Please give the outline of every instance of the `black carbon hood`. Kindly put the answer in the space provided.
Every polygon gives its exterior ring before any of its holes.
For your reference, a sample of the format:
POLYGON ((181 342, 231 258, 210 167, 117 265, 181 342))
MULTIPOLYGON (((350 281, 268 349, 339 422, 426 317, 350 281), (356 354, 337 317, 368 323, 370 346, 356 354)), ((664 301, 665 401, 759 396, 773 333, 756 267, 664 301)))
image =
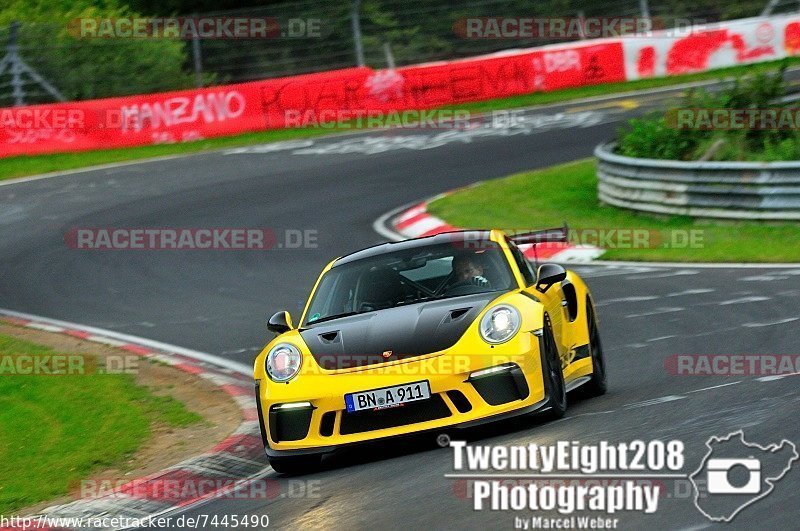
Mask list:
POLYGON ((419 303, 351 316, 312 326, 300 331, 301 336, 318 364, 326 370, 331 370, 365 366, 433 353, 453 346, 485 307, 502 293, 493 292, 419 303))

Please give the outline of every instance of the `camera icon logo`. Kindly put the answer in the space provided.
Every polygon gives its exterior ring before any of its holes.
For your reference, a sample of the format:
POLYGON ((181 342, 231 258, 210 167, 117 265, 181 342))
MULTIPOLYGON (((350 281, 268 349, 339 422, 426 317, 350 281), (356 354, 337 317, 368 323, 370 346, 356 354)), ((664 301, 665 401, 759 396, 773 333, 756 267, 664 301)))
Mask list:
POLYGON ((707 470, 707 493, 712 494, 758 494, 761 489, 761 463, 758 459, 752 458, 728 459, 719 458, 715 459, 709 459, 706 466, 707 470), (744 484, 738 484, 731 479, 731 474, 743 469, 748 473, 747 480, 744 484))

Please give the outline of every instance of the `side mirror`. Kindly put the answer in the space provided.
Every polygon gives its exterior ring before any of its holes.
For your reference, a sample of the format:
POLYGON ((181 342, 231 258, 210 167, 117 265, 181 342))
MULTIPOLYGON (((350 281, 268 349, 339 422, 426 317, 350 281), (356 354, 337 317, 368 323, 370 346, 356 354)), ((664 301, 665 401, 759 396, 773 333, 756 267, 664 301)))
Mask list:
POLYGON ((543 293, 544 293, 553 285, 566 279, 566 271, 562 266, 551 263, 547 263, 541 265, 538 269, 537 274, 536 289, 543 293))
POLYGON ((268 321, 267 327, 269 331, 273 332, 276 334, 281 334, 290 330, 293 329, 291 317, 288 311, 279 311, 272 316, 268 321))

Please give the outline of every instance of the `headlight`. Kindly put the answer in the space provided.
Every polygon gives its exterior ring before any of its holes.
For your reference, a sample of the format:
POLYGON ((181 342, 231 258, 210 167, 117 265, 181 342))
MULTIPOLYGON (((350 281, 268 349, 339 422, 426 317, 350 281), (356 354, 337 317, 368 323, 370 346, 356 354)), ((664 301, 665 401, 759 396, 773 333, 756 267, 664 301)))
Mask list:
POLYGON ((499 305, 487 311, 482 319, 480 325, 480 332, 483 339, 488 343, 497 344, 505 342, 512 338, 519 331, 521 324, 521 318, 517 309, 508 305, 499 305))
POLYGON ((273 347, 268 354, 266 361, 266 370, 270 378, 276 382, 285 382, 296 376, 300 369, 302 358, 300 351, 293 345, 285 343, 281 343, 273 347))

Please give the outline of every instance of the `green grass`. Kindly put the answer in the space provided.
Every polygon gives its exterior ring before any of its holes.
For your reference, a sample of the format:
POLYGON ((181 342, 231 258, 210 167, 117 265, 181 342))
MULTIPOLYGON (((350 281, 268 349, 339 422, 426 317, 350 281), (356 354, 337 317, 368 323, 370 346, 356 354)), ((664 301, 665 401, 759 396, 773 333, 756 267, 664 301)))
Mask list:
MULTIPOLYGON (((182 427, 201 421, 201 416, 187 410, 183 404, 170 397, 155 396, 147 389, 136 385, 132 374, 11 375, 0 375, 0 508, 0 514, 7 515, 12 511, 66 494, 79 481, 95 471, 121 466, 150 437, 152 425, 156 422, 175 427, 182 427)), ((42 356, 53 354, 52 349, 0 334, 0 357, 21 355, 42 356)))
POLYGON ((301 129, 282 129, 257 132, 228 137, 224 137, 174 144, 164 144, 125 148, 68 153, 63 153, 29 156, 19 156, 0 159, 0 180, 44 173, 68 170, 90 166, 172 155, 181 155, 206 151, 316 136, 330 133, 330 129, 316 128, 305 128, 301 129))
POLYGON ((653 244, 659 241, 657 237, 651 238, 648 248, 611 248, 600 258, 606 260, 701 262, 800 262, 800 224, 790 223, 729 222, 701 220, 678 216, 667 217, 648 215, 600 204, 597 198, 595 163, 591 158, 566 164, 489 181, 454 193, 429 204, 429 212, 453 225, 463 227, 520 229, 559 226, 566 220, 572 229, 649 229, 665 241, 683 237, 687 230, 696 230, 698 248, 668 248, 653 244))
MULTIPOLYGON (((331 127, 309 127, 263 131, 234 136, 208 139, 192 142, 70 153, 0 158, 0 179, 5 179, 111 163, 170 155, 178 155, 286 140, 306 138, 328 134, 338 130, 331 127)), ((696 81, 711 80, 774 69, 781 61, 721 69, 708 72, 663 78, 656 78, 634 81, 581 87, 545 93, 538 93, 442 107, 448 109, 464 109, 474 112, 483 112, 565 102, 576 99, 668 86, 696 81)), ((800 65, 800 57, 783 60, 790 65, 800 65)), ((349 123, 342 131, 351 131, 355 128, 349 123)))

